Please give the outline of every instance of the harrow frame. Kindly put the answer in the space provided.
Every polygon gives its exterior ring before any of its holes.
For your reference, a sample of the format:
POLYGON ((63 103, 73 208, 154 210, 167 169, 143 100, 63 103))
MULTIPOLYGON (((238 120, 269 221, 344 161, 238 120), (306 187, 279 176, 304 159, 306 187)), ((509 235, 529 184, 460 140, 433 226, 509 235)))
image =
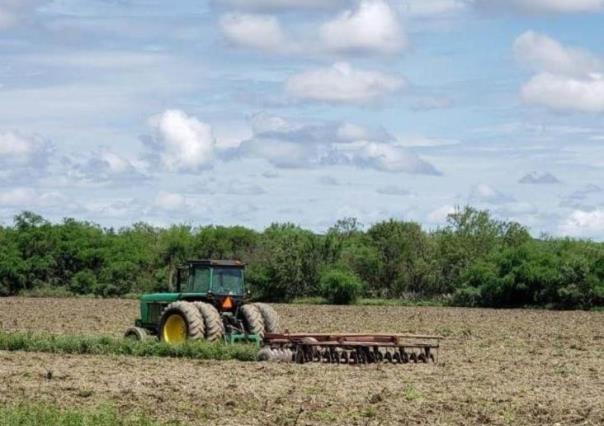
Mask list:
POLYGON ((442 337, 430 335, 400 334, 389 333, 385 334, 361 333, 290 333, 286 331, 282 333, 268 333, 264 335, 264 345, 263 360, 293 361, 298 363, 315 362, 354 364, 367 364, 385 362, 397 363, 420 362, 438 362, 438 351, 442 337))

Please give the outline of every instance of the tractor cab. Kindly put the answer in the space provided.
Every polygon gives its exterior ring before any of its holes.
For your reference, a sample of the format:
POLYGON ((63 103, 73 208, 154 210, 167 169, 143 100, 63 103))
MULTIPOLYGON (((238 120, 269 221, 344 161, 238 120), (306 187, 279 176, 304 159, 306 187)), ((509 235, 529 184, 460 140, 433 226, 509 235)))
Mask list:
POLYGON ((178 269, 177 280, 176 285, 178 293, 209 295, 240 298, 245 297, 244 272, 245 265, 240 261, 196 260, 194 261, 189 261, 182 267, 178 269))

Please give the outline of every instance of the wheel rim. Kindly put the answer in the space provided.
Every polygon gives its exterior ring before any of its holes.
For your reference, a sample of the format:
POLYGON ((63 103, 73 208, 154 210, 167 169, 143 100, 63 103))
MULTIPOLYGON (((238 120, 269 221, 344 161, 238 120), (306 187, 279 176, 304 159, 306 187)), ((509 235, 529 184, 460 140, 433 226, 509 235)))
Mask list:
POLYGON ((179 314, 174 314, 169 316, 165 322, 162 332, 164 341, 171 344, 180 343, 184 342, 187 338, 187 329, 185 321, 179 314))

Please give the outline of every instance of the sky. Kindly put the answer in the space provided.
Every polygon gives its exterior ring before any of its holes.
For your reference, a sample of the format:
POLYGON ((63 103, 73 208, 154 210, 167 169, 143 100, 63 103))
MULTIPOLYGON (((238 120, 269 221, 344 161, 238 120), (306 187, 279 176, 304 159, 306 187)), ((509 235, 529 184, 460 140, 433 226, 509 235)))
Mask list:
POLYGON ((604 240, 604 0, 174 0, 0 0, 0 224, 9 225, 14 215, 28 209, 56 222, 67 216, 118 228, 142 221, 163 227, 173 223, 238 225, 261 229, 274 222, 291 222, 322 233, 340 218, 355 217, 366 226, 391 218, 421 222, 428 230, 442 226, 454 208, 467 205, 489 210, 495 217, 528 225, 533 235, 549 234, 604 240))

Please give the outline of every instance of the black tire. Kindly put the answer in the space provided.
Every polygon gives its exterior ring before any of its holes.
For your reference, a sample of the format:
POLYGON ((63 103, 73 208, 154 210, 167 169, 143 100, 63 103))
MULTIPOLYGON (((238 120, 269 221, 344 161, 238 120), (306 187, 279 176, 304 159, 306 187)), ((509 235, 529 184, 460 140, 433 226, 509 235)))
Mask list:
POLYGON ((258 308, 253 304, 246 304, 241 307, 240 311, 243 318, 245 328, 247 333, 252 334, 257 334, 262 338, 264 335, 264 330, 265 326, 264 323, 263 318, 258 308))
POLYGON ((202 316, 205 326, 205 339, 209 341, 216 341, 221 339, 225 335, 224 325, 221 316, 215 307, 209 303, 201 302, 194 302, 194 304, 202 316))
POLYGON ((132 326, 134 327, 130 327, 126 330, 124 334, 124 338, 129 339, 131 339, 137 341, 142 341, 147 340, 150 336, 150 335, 147 330, 140 327, 138 327, 132 326))
POLYGON ((260 312, 263 319, 264 325, 264 333, 278 333, 280 329, 279 324, 279 317, 276 311, 270 305, 263 303, 254 303, 254 304, 260 312))
POLYGON ((167 341, 165 337, 164 328, 169 318, 175 315, 180 316, 184 321, 186 329, 186 338, 189 340, 196 340, 204 338, 205 330, 204 321, 199 311, 192 303, 184 301, 179 301, 169 304, 164 310, 160 318, 159 337, 161 341, 167 341))

